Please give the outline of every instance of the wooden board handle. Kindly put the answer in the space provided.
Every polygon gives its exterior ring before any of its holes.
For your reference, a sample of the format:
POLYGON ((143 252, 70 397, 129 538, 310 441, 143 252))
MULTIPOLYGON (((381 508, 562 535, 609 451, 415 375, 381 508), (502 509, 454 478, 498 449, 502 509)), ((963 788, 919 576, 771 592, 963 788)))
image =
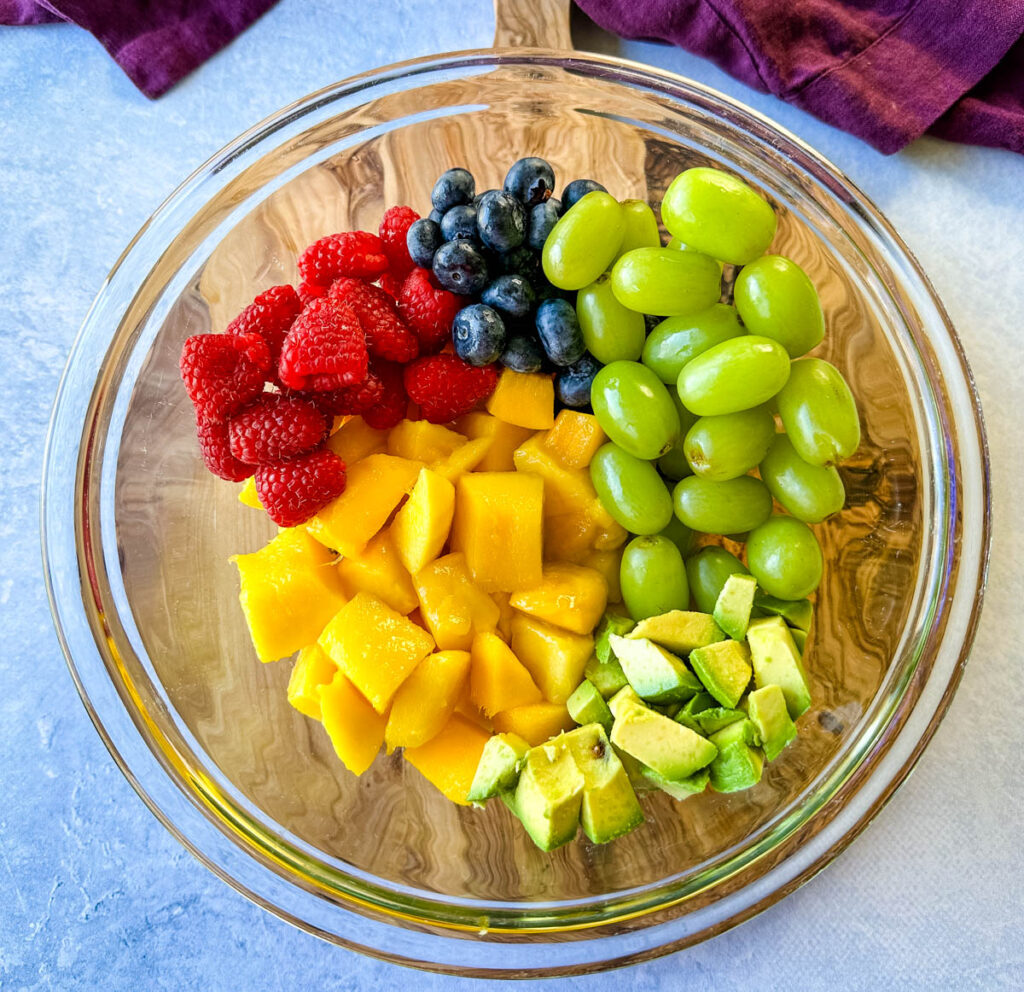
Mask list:
POLYGON ((572 49, 569 17, 572 0, 494 0, 496 28, 493 47, 518 47, 568 50, 572 49))

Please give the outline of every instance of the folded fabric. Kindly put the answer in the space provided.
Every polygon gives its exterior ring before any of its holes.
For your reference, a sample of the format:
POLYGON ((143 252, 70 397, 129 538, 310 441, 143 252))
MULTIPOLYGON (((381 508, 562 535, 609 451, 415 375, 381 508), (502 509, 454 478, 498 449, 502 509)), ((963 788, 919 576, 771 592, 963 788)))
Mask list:
POLYGON ((1000 147, 1024 154, 1024 0, 805 0, 576 0, 581 8, 601 27, 625 37, 665 41, 708 58, 745 83, 772 94, 866 140, 885 154, 895 152, 926 131, 959 142, 1000 147))

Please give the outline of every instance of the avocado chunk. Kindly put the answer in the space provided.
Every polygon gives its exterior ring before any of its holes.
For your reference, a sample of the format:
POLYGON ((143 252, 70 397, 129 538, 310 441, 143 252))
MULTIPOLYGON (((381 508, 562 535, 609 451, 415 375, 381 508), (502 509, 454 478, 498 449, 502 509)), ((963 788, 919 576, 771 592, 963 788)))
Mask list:
POLYGON ((790 717, 795 720, 810 707, 811 699, 807 677, 800 659, 800 655, 789 628, 780 616, 771 616, 752 621, 748 628, 747 642, 749 646, 756 686, 762 688, 768 685, 778 685, 784 694, 790 717))
POLYGON ((701 690, 701 684, 687 668, 683 661, 649 639, 633 639, 612 634, 609 639, 612 647, 630 684, 640 697, 652 703, 667 703, 684 701, 701 690))
POLYGON ((763 748, 766 760, 773 761, 797 735, 796 727, 789 715, 785 697, 780 687, 776 685, 767 685, 750 693, 747 699, 747 713, 756 731, 759 742, 763 748))
POLYGON ((603 662, 598 658, 596 654, 589 659, 584 669, 584 677, 596 687, 604 699, 608 699, 629 683, 617 659, 612 655, 608 645, 608 660, 603 662))
POLYGON ((687 701, 677 713, 674 719, 696 732, 703 733, 699 724, 696 719, 697 714, 716 706, 716 701, 707 692, 702 691, 687 701))
POLYGON ((717 599, 713 613, 714 620, 724 633, 735 640, 744 639, 751 614, 757 589, 757 581, 752 575, 734 574, 728 577, 717 599))
POLYGON ((692 651, 689 657, 690 663, 704 687, 723 706, 731 709, 736 707, 750 681, 751 675, 750 652, 744 642, 729 640, 715 643, 692 651))
POLYGON ((626 770, 609 742, 604 730, 598 723, 591 723, 557 737, 555 742, 569 751, 584 779, 584 789, 581 807, 580 821, 585 834, 594 844, 604 844, 629 832, 644 821, 644 816, 626 770))
POLYGON ((724 640, 725 634, 710 615, 691 611, 674 610, 667 613, 645 619, 639 622, 626 636, 634 639, 645 638, 677 654, 686 654, 697 648, 724 640))
POLYGON ((589 681, 585 679, 570 696, 566 703, 569 714, 577 724, 584 725, 593 723, 600 724, 606 731, 610 731, 613 720, 612 714, 600 691, 589 681))
POLYGON ((579 823, 585 780, 570 753, 564 748, 549 742, 529 750, 521 771, 514 798, 510 807, 520 819, 536 846, 545 851, 550 851, 570 841, 575 837, 579 823))
POLYGON ((619 616, 615 614, 605 614, 595 633, 594 650, 599 663, 605 664, 614 659, 609 641, 611 635, 624 635, 633 629, 635 623, 631 618, 619 616))
POLYGON ((626 685, 607 702, 614 719, 618 719, 628 708, 635 707, 646 709, 646 705, 643 700, 630 685, 626 685))
POLYGON ((802 657, 805 652, 805 648, 808 632, 799 628, 790 627, 790 633, 796 646, 798 651, 802 657))
POLYGON ((722 793, 740 791, 756 784, 762 776, 764 759, 761 751, 751 745, 756 738, 756 731, 752 722, 745 719, 731 724, 711 736, 710 740, 718 749, 718 754, 709 767, 711 788, 722 793))
POLYGON ((655 791, 657 787, 648 776, 650 769, 629 754, 619 749, 615 749, 616 753, 619 758, 636 793, 640 794, 655 791))
POLYGON ((485 744, 467 799, 471 802, 482 802, 502 792, 514 789, 519 776, 519 772, 530 746, 525 740, 513 733, 493 735, 485 744))
POLYGON ((695 718, 700 730, 705 736, 709 736, 731 724, 746 718, 748 714, 739 709, 720 707, 710 707, 697 714, 695 718))
POLYGON ((667 779, 678 780, 686 778, 709 764, 717 754, 717 748, 702 736, 670 718, 646 708, 629 706, 614 721, 611 737, 612 743, 667 779))
POLYGON ((641 766, 642 774, 646 780, 658 789, 665 792, 674 799, 681 801, 704 792, 709 782, 709 771, 706 767, 682 780, 673 780, 667 779, 645 766, 641 766))
POLYGON ((790 626, 798 628, 806 632, 810 630, 813 617, 813 605, 809 599, 795 600, 782 600, 759 592, 755 597, 754 604, 757 608, 765 613, 781 616, 790 626))

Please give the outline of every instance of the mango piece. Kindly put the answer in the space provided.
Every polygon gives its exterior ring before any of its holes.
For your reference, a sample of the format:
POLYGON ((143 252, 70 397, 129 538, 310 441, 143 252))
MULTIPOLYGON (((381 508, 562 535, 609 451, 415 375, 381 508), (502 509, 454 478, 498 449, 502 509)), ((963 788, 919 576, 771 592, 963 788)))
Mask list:
POLYGON ((472 702, 470 678, 465 680, 458 700, 455 706, 455 713, 460 715, 484 729, 489 734, 493 733, 494 728, 491 720, 472 702))
POLYGON ((591 550, 582 558, 580 563, 601 573, 605 579, 608 589, 608 603, 621 603, 622 599, 620 580, 622 549, 600 550, 591 550))
POLYGON ((570 409, 562 409, 557 415, 553 426, 543 438, 544 444, 564 467, 572 469, 580 469, 587 468, 597 450, 607 439, 605 434, 594 415, 570 409))
POLYGON ((255 509, 263 509, 263 506, 257 495, 254 476, 250 476, 245 482, 238 494, 238 499, 242 504, 255 509))
POLYGON ((299 653, 292 670, 287 689, 287 698, 289 703, 300 712, 316 720, 321 720, 321 712, 319 686, 329 684, 337 672, 337 666, 322 650, 318 644, 314 643, 303 648, 299 653))
POLYGON ((455 487, 447 479, 428 469, 422 469, 407 501, 398 512, 390 528, 398 555, 408 572, 414 575, 439 555, 448 538, 455 509, 455 487))
POLYGON ((541 702, 543 698, 540 690, 526 669, 503 640, 494 633, 481 633, 474 638, 471 650, 472 664, 470 677, 471 699, 475 706, 487 716, 491 716, 500 711, 531 703, 541 702))
POLYGON ((519 373, 506 369, 500 375, 496 389, 486 403, 487 410, 494 416, 508 423, 536 430, 549 429, 554 424, 554 384, 551 376, 541 373, 519 373))
POLYGON ((435 462, 431 465, 431 469, 451 482, 456 483, 461 476, 476 469, 487 455, 493 443, 493 437, 481 437, 470 441, 458 448, 445 459, 435 462))
POLYGON ((584 669, 594 650, 593 636, 573 633, 518 612, 512 621, 511 649, 527 669, 549 702, 563 705, 582 680, 584 669))
POLYGON ((423 466, 419 463, 385 454, 371 454, 349 468, 346 490, 306 523, 306 527, 317 540, 346 557, 357 557, 383 526, 395 508, 412 488, 420 470, 423 466))
POLYGON ((345 602, 343 590, 333 563, 334 558, 330 551, 311 538, 303 527, 284 529, 258 552, 231 557, 238 569, 240 581, 240 602, 258 658, 264 663, 291 655, 316 640, 324 626, 345 602))
POLYGON ((421 615, 440 649, 469 650, 475 634, 493 631, 498 623, 500 612, 493 600, 473 582, 463 554, 456 552, 433 561, 412 578, 419 601, 421 615))
POLYGON ((327 447, 340 457, 350 467, 372 454, 387 451, 388 431, 373 428, 366 424, 362 417, 356 416, 347 419, 328 439, 327 447))
POLYGON ((493 719, 493 724, 496 731, 503 733, 515 733, 524 739, 532 746, 537 746, 565 731, 571 730, 576 725, 564 703, 541 702, 521 706, 496 714, 493 719))
POLYGON ((496 631, 500 637, 508 643, 511 637, 511 622, 515 612, 510 603, 510 594, 505 592, 495 592, 490 595, 499 609, 499 616, 496 631))
POLYGON ((440 651, 430 654, 419 663, 395 694, 389 713, 385 736, 388 754, 398 747, 412 748, 424 744, 442 730, 452 715, 468 676, 471 661, 469 653, 462 651, 440 651))
POLYGON ((378 714, 368 701, 342 673, 338 672, 330 683, 319 687, 320 705, 323 723, 337 756, 354 775, 359 776, 369 768, 379 751, 384 739, 386 718, 378 714))
POLYGON ((443 426, 421 421, 404 420, 392 428, 387 438, 387 450, 389 454, 429 464, 446 458, 468 441, 466 437, 443 426))
POLYGON ((580 634, 590 634, 603 616, 608 598, 608 586, 601 573, 589 567, 556 561, 544 567, 542 580, 537 586, 514 593, 510 600, 510 605, 520 611, 570 631, 580 634))
POLYGON ((370 702, 378 713, 384 713, 398 688, 416 666, 435 646, 429 633, 386 605, 381 599, 361 591, 336 613, 319 637, 320 646, 370 702))
POLYGON ((367 592, 376 596, 397 612, 408 615, 419 604, 411 578, 402 563, 392 536, 393 528, 388 528, 378 533, 358 556, 339 560, 337 568, 347 595, 351 597, 360 592, 367 592))
POLYGON ((452 716, 444 728, 425 744, 404 750, 404 756, 413 766, 451 801, 460 805, 469 805, 468 795, 485 745, 490 735, 475 724, 456 714, 452 716))
POLYGON ((463 552, 473 579, 486 591, 512 592, 539 584, 542 577, 542 538, 544 487, 540 477, 522 473, 483 472, 461 476, 457 486, 456 507, 452 533, 452 547, 463 552))
POLYGON ((474 411, 461 417, 455 422, 459 432, 472 439, 487 437, 492 438, 492 444, 483 459, 476 467, 479 471, 512 471, 514 467, 512 456, 513 451, 532 435, 533 431, 529 428, 508 423, 482 411, 474 411))

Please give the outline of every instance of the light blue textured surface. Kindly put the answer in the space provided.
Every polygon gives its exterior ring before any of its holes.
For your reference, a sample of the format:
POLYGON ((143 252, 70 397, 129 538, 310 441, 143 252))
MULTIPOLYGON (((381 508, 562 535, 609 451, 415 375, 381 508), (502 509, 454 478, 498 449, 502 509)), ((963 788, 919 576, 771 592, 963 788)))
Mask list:
MULTIPOLYGON (((37 520, 41 457, 50 403, 72 338, 111 264, 147 216, 182 178, 240 130, 316 87, 380 64, 440 51, 489 45, 494 22, 488 0, 380 0, 371 4, 285 1, 159 103, 143 99, 88 34, 66 27, 0 29, 0 604, 3 634, 0 679, 0 989, 18 989, 389 989, 404 984, 424 991, 487 985, 412 973, 331 947, 261 911, 200 867, 150 815, 111 761, 79 703, 53 634, 41 576, 37 520)), ((990 590, 973 658, 951 711, 909 782, 860 839, 826 872, 762 916, 700 947, 620 973, 543 985, 593 990, 900 989, 1008 990, 1022 985, 1024 945, 1020 832, 1024 802, 1020 766, 1024 694, 1021 664, 1024 540, 1020 519, 1024 344, 1024 158, 924 140, 893 159, 733 81, 704 62, 664 47, 615 41, 577 21, 576 42, 668 68, 724 90, 780 121, 832 159, 883 208, 923 263, 960 330, 985 405, 992 455, 995 520, 990 590)))

